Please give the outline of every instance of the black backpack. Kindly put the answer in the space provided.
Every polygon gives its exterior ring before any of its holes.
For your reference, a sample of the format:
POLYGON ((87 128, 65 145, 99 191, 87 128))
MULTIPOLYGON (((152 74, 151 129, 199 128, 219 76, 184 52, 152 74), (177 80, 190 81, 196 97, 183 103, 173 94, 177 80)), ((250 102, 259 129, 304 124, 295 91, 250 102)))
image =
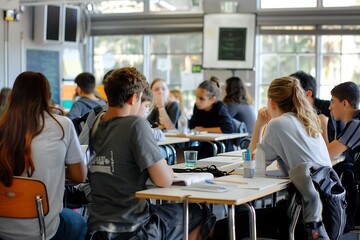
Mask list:
POLYGON ((323 221, 326 231, 331 239, 339 239, 343 232, 344 226, 346 221, 345 210, 346 206, 345 195, 346 195, 344 187, 343 187, 337 174, 331 167, 322 167, 312 173, 311 177, 315 187, 319 192, 323 207, 322 216, 323 221))
MULTIPOLYGON (((341 181, 337 174, 332 167, 324 166, 317 169, 310 168, 310 176, 315 188, 319 193, 322 204, 322 222, 325 228, 327 234, 330 240, 338 240, 342 236, 344 227, 346 222, 346 202, 345 198, 346 192, 344 188, 341 183, 341 181)), ((294 205, 295 201, 298 205, 303 205, 303 200, 300 191, 296 190, 295 195, 298 199, 292 202, 294 205)), ((306 229, 316 229, 311 226, 306 223, 302 221, 304 219, 301 219, 302 224, 300 226, 303 235, 306 229)), ((306 238, 305 235, 300 237, 302 239, 313 239, 311 238, 306 238)), ((295 206, 291 205, 290 204, 289 209, 291 209, 295 206)), ((321 227, 314 223, 316 228, 321 227)))
MULTIPOLYGON (((74 125, 77 135, 79 136, 85 124, 89 114, 92 111, 89 111, 89 112, 80 117, 74 118, 72 121, 74 125)), ((103 110, 102 106, 99 105, 92 109, 95 113, 95 115, 97 115, 103 110)))
POLYGON ((347 215, 347 219, 344 231, 346 233, 353 230, 355 226, 360 226, 360 153, 356 153, 355 162, 352 167, 343 171, 341 175, 341 181, 343 186, 346 190, 346 196, 347 206, 346 211, 347 215))

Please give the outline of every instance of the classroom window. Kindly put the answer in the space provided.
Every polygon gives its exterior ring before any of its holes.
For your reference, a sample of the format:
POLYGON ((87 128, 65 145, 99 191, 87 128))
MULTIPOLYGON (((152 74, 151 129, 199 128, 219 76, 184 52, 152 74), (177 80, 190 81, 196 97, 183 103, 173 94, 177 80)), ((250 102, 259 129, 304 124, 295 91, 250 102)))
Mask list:
POLYGON ((150 0, 150 11, 157 12, 161 12, 180 11, 199 10, 200 4, 200 0, 191 0, 193 1, 185 0, 150 0))
POLYGON ((330 90, 336 85, 342 82, 348 81, 352 81, 360 85, 360 36, 356 35, 325 35, 320 37, 321 41, 322 50, 321 51, 321 58, 322 64, 320 82, 320 89, 319 96, 326 99, 330 99, 330 90))
MULTIPOLYGON (((340 83, 348 81, 352 81, 360 85, 360 35, 337 35, 333 34, 329 35, 298 35, 262 34, 260 37, 259 60, 259 68, 258 79, 259 85, 257 106, 260 107, 266 105, 267 97, 266 95, 268 87, 272 79, 282 76, 286 76, 298 70, 302 70, 309 73, 317 79, 318 90, 317 97, 324 99, 331 99, 330 92, 332 88, 340 83), (316 69, 317 65, 321 69, 316 69)), ((349 27, 341 26, 326 26, 319 29, 357 29, 356 26, 349 27)))
POLYGON ((267 93, 268 86, 273 79, 282 76, 287 76, 300 69, 301 69, 314 75, 316 74, 316 66, 315 62, 316 56, 316 47, 315 36, 307 35, 271 35, 267 34, 260 36, 260 51, 259 60, 260 62, 259 83, 258 107, 266 105, 267 99, 266 93, 267 93))
POLYGON ((323 7, 347 7, 356 6, 360 6, 360 1, 358 0, 340 0, 342 1, 336 0, 323 0, 322 3, 323 7))
POLYGON ((301 0, 303 1, 295 0, 261 0, 260 7, 260 8, 264 9, 279 8, 301 8, 316 7, 317 5, 317 0, 301 0))
POLYGON ((128 66, 135 67, 139 69, 143 69, 144 56, 143 49, 143 35, 131 35, 129 36, 102 36, 94 37, 94 56, 93 58, 94 74, 97 80, 100 82, 106 72, 112 69, 117 68, 128 66))
POLYGON ((150 36, 150 49, 151 65, 150 67, 151 71, 150 75, 155 78, 159 77, 167 80, 169 87, 176 88, 181 88, 181 76, 185 73, 190 73, 192 65, 202 63, 202 34, 196 33, 190 33, 188 34, 174 34, 154 35, 150 36))
POLYGON ((144 12, 144 1, 142 0, 118 0, 114 1, 106 1, 96 2, 92 3, 91 8, 92 6, 92 13, 100 14, 119 13, 129 13, 140 12, 144 12))
MULTIPOLYGON (((93 62, 95 75, 98 80, 102 79, 105 73, 112 69, 127 66, 134 66, 142 72, 150 83, 156 78, 163 78, 168 84, 170 89, 178 89, 182 90, 182 86, 184 82, 194 81, 192 73, 192 65, 202 65, 202 33, 181 33, 177 34, 164 34, 142 35, 120 36, 100 36, 94 37, 93 62)), ((186 109, 192 109, 195 98, 193 89, 183 90, 183 96, 186 109)))

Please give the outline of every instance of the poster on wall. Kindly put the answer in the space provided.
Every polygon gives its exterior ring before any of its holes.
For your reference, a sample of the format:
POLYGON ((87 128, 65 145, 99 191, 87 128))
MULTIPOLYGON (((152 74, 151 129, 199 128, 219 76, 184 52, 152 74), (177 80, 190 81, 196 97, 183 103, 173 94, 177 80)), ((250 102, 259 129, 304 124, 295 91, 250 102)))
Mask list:
POLYGON ((26 53, 26 70, 31 71, 39 72, 45 75, 49 81, 51 88, 52 95, 52 99, 56 104, 60 104, 60 95, 61 97, 60 88, 60 64, 59 53, 58 51, 38 50, 28 49, 26 53))
POLYGON ((255 28, 255 14, 207 14, 204 16, 203 49, 203 68, 222 69, 253 69, 254 67, 255 28))

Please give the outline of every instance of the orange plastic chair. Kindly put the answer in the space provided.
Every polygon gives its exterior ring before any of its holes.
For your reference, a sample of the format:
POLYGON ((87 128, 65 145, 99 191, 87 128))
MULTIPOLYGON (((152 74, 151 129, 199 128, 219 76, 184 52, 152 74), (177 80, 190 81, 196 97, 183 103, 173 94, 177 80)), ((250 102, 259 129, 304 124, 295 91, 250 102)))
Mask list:
POLYGON ((31 178, 19 177, 14 177, 12 185, 9 187, 5 186, 1 181, 0 184, 0 217, 15 218, 38 218, 40 231, 39 233, 40 239, 46 240, 44 216, 48 215, 49 207, 47 193, 45 184, 40 180, 31 178))

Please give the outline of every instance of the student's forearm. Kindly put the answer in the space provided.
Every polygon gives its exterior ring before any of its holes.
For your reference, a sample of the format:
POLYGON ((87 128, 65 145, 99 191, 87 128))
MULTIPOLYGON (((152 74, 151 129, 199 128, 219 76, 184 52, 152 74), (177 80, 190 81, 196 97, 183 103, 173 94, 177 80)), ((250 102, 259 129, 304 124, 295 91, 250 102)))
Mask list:
POLYGON ((194 130, 197 131, 205 131, 215 133, 222 133, 222 131, 220 127, 207 128, 203 127, 195 127, 194 130))
POLYGON ((175 129, 175 125, 174 124, 167 113, 165 109, 166 108, 162 108, 160 109, 159 110, 159 115, 161 126, 162 124, 165 128, 166 129, 170 130, 171 129, 175 129))
POLYGON ((257 143, 260 142, 261 138, 261 134, 262 132, 263 126, 260 125, 258 121, 257 121, 254 127, 254 129, 249 146, 250 151, 251 153, 255 150, 256 146, 257 143))

